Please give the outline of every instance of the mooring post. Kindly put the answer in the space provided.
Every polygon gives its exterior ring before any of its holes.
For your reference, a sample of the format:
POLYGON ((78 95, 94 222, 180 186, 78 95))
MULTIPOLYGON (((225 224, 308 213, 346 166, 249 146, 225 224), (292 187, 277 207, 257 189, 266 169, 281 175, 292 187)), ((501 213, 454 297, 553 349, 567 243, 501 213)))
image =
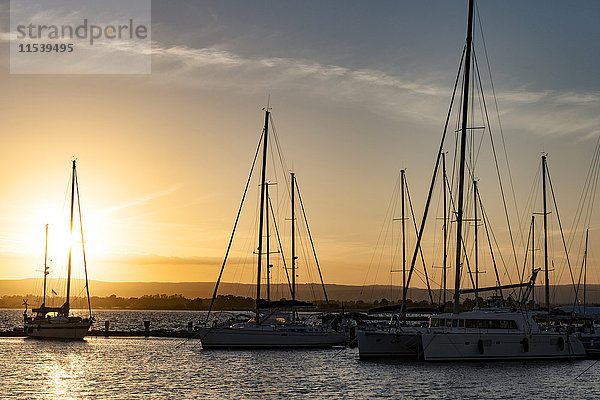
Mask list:
POLYGON ((150 321, 144 321, 145 338, 146 337, 148 337, 150 332, 150 321))
POLYGON ((110 321, 108 320, 106 321, 105 322, 105 336, 109 336, 108 335, 110 328, 110 321))

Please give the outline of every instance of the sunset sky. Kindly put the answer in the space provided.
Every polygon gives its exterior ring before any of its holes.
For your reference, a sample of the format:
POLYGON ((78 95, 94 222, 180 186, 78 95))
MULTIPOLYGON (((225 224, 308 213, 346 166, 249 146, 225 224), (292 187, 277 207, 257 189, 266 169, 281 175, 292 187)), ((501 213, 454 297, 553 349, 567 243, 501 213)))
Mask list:
MULTIPOLYGON (((467 1, 247 1, 152 1, 152 73, 147 75, 10 75, 6 34, 0 43, 1 130, 0 167, 0 280, 42 276, 44 225, 50 224, 55 244, 67 221, 66 194, 72 156, 77 158, 90 278, 109 281, 214 281, 217 276, 262 127, 267 96, 287 163, 296 171, 326 282, 344 284, 389 283, 389 268, 367 278, 378 237, 400 168, 406 168, 417 219, 421 215, 465 37, 467 1)), ((526 202, 544 150, 547 154, 564 225, 570 226, 600 130, 600 3, 596 1, 482 1, 478 2, 518 204, 526 202)), ((591 257, 600 256, 600 216, 596 211, 590 229, 591 257)), ((9 31, 9 2, 1 1, 1 31, 9 31)), ((504 212, 493 203, 487 210, 501 225, 504 212)), ((487 71, 483 49, 475 36, 479 67, 487 71)), ((488 153, 482 154, 481 165, 494 162, 488 153)), ((482 168, 481 184, 484 192, 486 167, 482 168)), ((600 283, 600 274, 590 273, 589 278, 600 283)), ((490 270, 483 280, 494 284, 490 270)), ((488 90, 488 105, 493 108, 493 98, 488 90)))

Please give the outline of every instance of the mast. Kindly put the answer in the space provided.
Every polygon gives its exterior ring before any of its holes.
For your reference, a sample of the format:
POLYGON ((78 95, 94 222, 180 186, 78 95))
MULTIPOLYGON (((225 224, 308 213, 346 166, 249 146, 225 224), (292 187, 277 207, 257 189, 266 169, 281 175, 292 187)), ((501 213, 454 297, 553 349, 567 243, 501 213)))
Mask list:
MULTIPOLYGON (((531 247, 532 257, 531 255, 532 263, 532 276, 535 272, 535 243, 534 239, 535 229, 535 217, 536 216, 532 215, 531 226, 531 239, 532 243, 531 247)), ((532 297, 532 309, 536 308, 535 307, 535 282, 533 282, 531 291, 532 297)))
POLYGON ((442 181, 443 197, 443 209, 444 207, 443 216, 444 220, 443 225, 443 244, 444 248, 443 255, 443 299, 442 304, 444 308, 446 303, 447 277, 447 217, 447 196, 446 183, 447 179, 446 172, 446 166, 445 153, 442 153, 443 183, 442 181))
POLYGON ((463 209, 463 203, 465 172, 465 159, 467 132, 468 101, 469 95, 470 72, 472 37, 473 15, 473 0, 469 0, 468 17, 468 24, 466 42, 465 67, 464 82, 462 97, 463 98, 462 113, 462 120, 460 146, 459 181, 458 194, 457 217, 457 235, 455 273, 454 313, 459 313, 460 284, 460 275, 461 261, 462 239, 463 209))
POLYGON ((478 224, 477 205, 478 201, 477 200, 478 192, 477 185, 477 181, 473 179, 474 195, 474 242, 475 264, 475 303, 478 308, 479 306, 479 295, 478 297, 479 281, 478 279, 479 275, 478 250, 478 224))
POLYGON ((401 212, 402 246, 402 263, 403 285, 403 298, 402 296, 403 305, 406 301, 406 296, 407 292, 406 283, 406 246, 405 223, 405 169, 401 169, 401 212))
POLYGON ((42 305, 45 306, 46 294, 46 286, 48 271, 47 261, 48 245, 48 224, 46 224, 45 229, 45 247, 44 268, 44 272, 43 293, 43 301, 42 305))
POLYGON ((71 196, 70 219, 70 241, 69 245, 68 266, 67 286, 66 291, 66 301, 64 306, 66 306, 66 311, 65 316, 67 316, 69 311, 70 293, 71 274, 72 254, 72 245, 73 225, 74 205, 75 187, 76 165, 76 160, 72 160, 72 169, 71 196))
POLYGON ((291 171, 291 236, 291 256, 292 258, 291 262, 292 272, 292 290, 291 292, 292 300, 296 300, 296 260, 295 233, 295 178, 295 173, 291 171))
POLYGON ((259 225, 259 230, 258 234, 259 238, 258 249, 257 280, 256 303, 256 325, 260 325, 259 303, 261 296, 260 286, 261 282, 262 253, 263 237, 263 228, 265 204, 266 170, 268 143, 268 126, 270 113, 268 107, 265 110, 265 115, 263 145, 264 143, 263 154, 260 190, 261 191, 260 200, 259 225))
POLYGON ((89 291, 89 285, 87 269, 87 265, 85 248, 85 244, 83 232, 83 227, 81 209, 78 181, 77 175, 76 174, 75 179, 77 195, 77 201, 79 218, 81 238, 82 252, 84 269, 85 277, 85 285, 88 302, 88 308, 90 319, 92 319, 91 302, 89 291))
POLYGON ((266 272, 267 280, 267 301, 270 302, 270 271, 271 267, 270 262, 270 238, 269 215, 269 209, 268 205, 270 200, 269 193, 269 183, 266 183, 265 188, 266 205, 265 214, 266 241, 266 264, 267 268, 266 272))
POLYGON ((544 236, 544 259, 545 281, 545 299, 547 310, 547 317, 546 322, 548 328, 550 323, 549 319, 550 309, 549 279, 548 256, 548 248, 547 215, 546 186, 546 155, 542 155, 542 172, 543 194, 543 214, 544 236))
POLYGON ((586 231, 585 251, 584 254, 584 272, 583 293, 583 305, 584 311, 583 309, 584 315, 586 312, 586 290, 587 270, 587 259, 588 247, 588 243, 589 227, 586 231))

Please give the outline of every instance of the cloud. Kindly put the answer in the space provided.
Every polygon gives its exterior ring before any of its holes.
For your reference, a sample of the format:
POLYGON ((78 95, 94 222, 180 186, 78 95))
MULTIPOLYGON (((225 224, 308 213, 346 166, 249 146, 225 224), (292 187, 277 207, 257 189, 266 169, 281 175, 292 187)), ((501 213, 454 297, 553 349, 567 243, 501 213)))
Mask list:
POLYGON ((166 256, 154 254, 124 254, 120 255, 114 255, 101 257, 106 259, 109 261, 120 263, 138 265, 187 265, 210 266, 220 265, 222 262, 222 258, 218 257, 204 257, 196 256, 188 257, 166 256))
MULTIPOLYGON (((405 71, 400 75, 393 75, 377 69, 354 69, 344 66, 324 64, 315 61, 285 57, 247 57, 217 47, 195 48, 180 46, 165 47, 154 41, 153 48, 153 73, 171 82, 206 88, 264 93, 265 88, 273 88, 307 94, 331 102, 353 103, 388 117, 440 123, 449 101, 452 82, 440 82, 440 76, 423 76, 418 72, 405 71)), ((500 89, 497 93, 500 109, 509 126, 541 136, 550 135, 575 135, 586 137, 597 135, 600 124, 600 116, 597 112, 600 102, 600 92, 587 92, 542 90, 534 91, 522 87, 500 89)))
POLYGON ((180 185, 174 185, 164 190, 142 196, 128 202, 117 205, 101 210, 96 213, 98 215, 104 215, 119 211, 125 209, 145 204, 155 199, 169 195, 173 193, 179 189, 180 185))

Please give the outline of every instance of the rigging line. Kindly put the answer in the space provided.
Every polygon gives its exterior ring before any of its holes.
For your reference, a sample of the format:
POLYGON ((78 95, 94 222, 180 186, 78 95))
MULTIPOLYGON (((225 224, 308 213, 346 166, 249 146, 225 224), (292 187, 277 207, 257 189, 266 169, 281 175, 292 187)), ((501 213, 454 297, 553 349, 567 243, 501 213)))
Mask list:
MULTIPOLYGON (((510 274, 507 267, 506 261, 505 261, 499 246, 498 241, 493 230, 490 225, 489 229, 495 245, 498 250, 498 254, 501 262, 504 267, 505 271, 505 275, 506 275, 509 281, 509 284, 513 284, 512 281, 510 274)), ((485 216, 486 214, 486 218, 487 218, 487 214, 485 210, 482 205, 482 211, 485 216)), ((517 272, 518 270, 518 264, 517 266, 517 272)))
MULTIPOLYGON (((469 259, 467 255, 468 253, 464 236, 461 239, 461 244, 464 255, 465 260, 467 267, 467 271, 473 288, 475 288, 475 283, 472 271, 470 267, 469 259)), ((455 205, 454 198, 452 194, 452 190, 450 188, 450 183, 446 178, 446 181, 448 188, 449 203, 448 206, 450 210, 450 214, 456 214, 456 210, 455 205)), ((450 236, 454 233, 448 231, 448 236, 450 236)), ((450 293, 456 292, 448 289, 450 293)), ((461 277, 464 278, 464 274, 461 274, 461 277)))
MULTIPOLYGON (((373 264, 377 249, 379 248, 379 243, 386 227, 389 222, 389 216, 394 214, 390 214, 390 209, 391 211, 393 205, 399 183, 397 178, 395 184, 395 185, 384 219, 383 223, 376 242, 375 249, 373 253, 367 269, 363 283, 359 294, 359 298, 362 297, 368 276, 371 268, 373 264)), ((380 266, 382 255, 379 258, 380 266)), ((382 252, 383 254, 383 246, 382 244, 382 252)), ((376 271, 376 277, 378 272, 376 271)))
POLYGON ((245 187, 238 211, 236 217, 233 228, 222 265, 220 271, 215 287, 207 315, 206 319, 206 323, 208 322, 216 296, 224 268, 225 267, 234 237, 241 213, 248 189, 252 176, 258 155, 260 150, 260 146, 262 142, 265 133, 265 129, 263 127, 263 133, 260 139, 255 153, 248 178, 245 187))
MULTIPOLYGON (((582 263, 581 267, 577 284, 577 291, 578 293, 581 283, 581 281, 584 269, 586 267, 587 257, 587 248, 588 242, 587 242, 589 231, 588 229, 586 232, 586 245, 585 252, 582 258, 582 263)), ((573 305, 573 311, 572 315, 574 314, 575 308, 577 304, 577 296, 575 296, 575 299, 573 305)), ((585 290, 584 288, 584 308, 585 306, 585 290)))
MULTIPOLYGON (((588 172, 580 200, 581 207, 578 206, 576 214, 577 223, 573 222, 569 239, 569 249, 570 251, 575 238, 575 233, 578 228, 585 204, 589 193, 589 203, 586 210, 586 215, 584 219, 584 223, 589 231, 589 229, 598 182, 598 175, 599 171, 598 167, 599 153, 600 136, 593 156, 588 172)), ((586 261, 586 253, 582 257, 582 265, 576 291, 579 292, 581 284, 581 279, 584 266, 584 261, 586 261)), ((581 246, 584 244, 580 242, 579 251, 577 252, 581 253, 581 246)), ((587 232, 586 234, 586 243, 587 241, 587 232)), ((585 302, 585 294, 584 296, 584 304, 585 302)))
MULTIPOLYGON (((494 101, 501 139, 507 168, 513 201, 515 207, 515 211, 517 215, 518 222, 520 219, 513 182, 512 173, 510 166, 503 129, 501 121, 497 98, 491 70, 487 48, 484 35, 477 3, 475 5, 481 36, 489 77, 490 77, 490 84, 494 101)), ((522 242, 523 234, 521 225, 518 226, 522 242)), ((487 115, 487 107, 486 109, 486 117, 487 115)), ((489 124, 489 118, 488 120, 488 126, 489 124)))
POLYGON ((518 222, 522 225, 525 223, 525 216, 528 215, 527 210, 531 210, 531 215, 535 206, 535 200, 539 197, 537 193, 539 186, 539 180, 541 176, 541 165, 538 161, 537 165, 537 169, 535 174, 533 180, 525 205, 524 209, 525 211, 523 215, 523 219, 518 222))
MULTIPOLYGON (((501 194, 503 205, 508 230, 512 249, 515 265, 518 270, 518 263, 515 245, 509 215, 504 188, 500 173, 500 169, 495 146, 493 138, 491 126, 487 109, 487 104, 483 95, 483 88, 480 75, 478 79, 479 85, 482 95, 482 99, 486 120, 488 127, 488 131, 493 154, 497 177, 501 194)), ((521 237, 521 243, 522 241, 522 232, 519 225, 519 230, 521 237)), ((517 222, 519 219, 519 215, 517 211, 517 222)))
MULTIPOLYGON (((274 182, 271 183, 277 183, 278 181, 278 179, 277 168, 274 167, 275 165, 275 157, 273 149, 273 145, 272 141, 270 141, 268 142, 269 146, 269 150, 273 167, 272 169, 272 171, 274 175, 274 182)), ((265 183, 268 185, 269 184, 269 180, 265 183)))
MULTIPOLYGON (((257 241, 256 238, 256 233, 258 230, 258 209, 260 208, 259 203, 259 191, 256 192, 256 206, 254 214, 254 220, 248 231, 249 233, 245 235, 245 241, 243 246, 241 246, 242 252, 240 253, 245 255, 237 264, 238 265, 233 275, 233 282, 236 282, 235 287, 233 291, 235 295, 241 295, 240 287, 242 283, 242 278, 249 264, 248 260, 253 257, 255 248, 253 247, 257 241)), ((245 297, 252 297, 255 290, 255 285, 253 280, 252 283, 246 287, 245 297)))
POLYGON ((75 182, 77 197, 78 210, 80 223, 80 227, 82 248, 83 260, 85 275, 85 287, 87 295, 88 303, 88 307, 90 319, 92 318, 91 306, 91 302, 89 292, 89 286, 87 270, 87 266, 85 249, 84 240, 82 219, 81 210, 79 188, 78 181, 78 177, 75 171, 75 182))
MULTIPOLYGON (((307 277, 305 285, 307 286, 310 291, 312 295, 312 298, 315 302, 317 299, 317 295, 315 289, 315 279, 313 278, 310 261, 307 261, 310 259, 309 254, 309 250, 307 249, 307 245, 304 239, 298 235, 297 243, 299 244, 299 260, 306 260, 306 264, 303 266, 305 273, 307 277)), ((301 264, 296 264, 296 270, 297 272, 301 264)))
POLYGON ((561 236, 562 241, 565 252, 567 262, 575 294, 575 301, 577 301, 577 297, 578 293, 576 287, 574 278, 571 266, 569 255, 564 236, 561 220, 560 218, 554 191, 551 179, 550 172, 546 164, 546 170, 548 179, 550 186, 553 202, 557 217, 557 220, 559 225, 561 236))
MULTIPOLYGON (((590 192, 590 186, 592 181, 594 181, 593 187, 596 187, 597 183, 598 165, 599 160, 600 142, 600 135, 599 137, 596 146, 594 154, 587 173, 585 182, 584 183, 584 187, 578 203, 576 214, 578 216, 574 220, 571 227, 571 234, 568 242, 571 244, 574 239, 574 232, 578 229, 579 223, 584 206, 590 192), (594 176, 597 178, 594 180, 594 176)), ((589 225, 589 221, 586 217, 585 221, 588 221, 589 225)), ((594 194, 593 199, 595 196, 595 188, 594 190, 594 194)), ((589 200, 593 203, 592 199, 589 200)))
MULTIPOLYGON (((288 167, 282 152, 280 143, 276 128, 275 127, 273 117, 270 113, 269 118, 271 123, 271 127, 272 135, 275 141, 277 151, 283 171, 289 171, 288 167)), ((289 195, 291 196, 290 191, 290 183, 288 180, 288 176, 284 172, 284 179, 286 184, 285 187, 289 195)))
POLYGON ((325 286, 322 275, 321 269, 318 260, 317 256, 316 251, 310 230, 305 210, 301 196, 299 186, 296 179, 295 184, 297 191, 298 197, 301 207, 302 212, 307 230, 307 232, 311 245, 315 261, 319 274, 320 279, 327 306, 329 307, 329 301, 325 286))
POLYGON ((461 58, 457 75, 454 86, 451 100, 448 111, 440 144, 437 155, 430 187, 420 228, 417 237, 417 241, 413 255, 409 272, 406 282, 406 286, 403 290, 403 303, 401 309, 403 313, 406 306, 404 299, 406 298, 407 288, 410 284, 410 280, 413 272, 424 229, 428 214, 432 194, 435 187, 435 183, 445 140, 447 129, 455 98, 457 86, 460 79, 464 56, 466 49, 466 44, 463 48, 463 52, 461 58))
MULTIPOLYGON (((528 258, 530 241, 531 241, 533 224, 530 224, 529 232, 528 235, 527 244, 525 248, 525 253, 522 273, 520 273, 519 283, 523 283, 523 282, 525 278, 525 271, 527 266, 527 262, 528 258)), ((523 290, 522 288, 519 288, 519 298, 521 298, 523 290)), ((534 251, 535 249, 531 250, 534 251)), ((525 301, 525 299, 522 300, 525 301)), ((533 253, 532 256, 533 258, 533 253)))
MULTIPOLYGON (((472 271, 470 267, 469 259, 467 255, 468 254, 466 244, 465 246, 465 241, 464 237, 461 237, 462 250, 463 250, 468 273, 471 281, 472 287, 475 288, 475 282, 474 280, 472 271)), ((449 207, 451 208, 451 212, 456 215, 456 209, 455 207, 454 198, 450 189, 448 189, 449 200, 449 207)))
MULTIPOLYGON (((502 300, 504 300, 503 293, 502 294, 501 284, 496 262, 494 255, 493 249, 488 229, 488 225, 489 221, 483 205, 479 191, 477 191, 477 196, 478 200, 482 213, 483 224, 485 229, 487 239, 489 247, 490 254, 492 261, 495 273, 498 287, 498 291, 502 300)), ((477 224, 477 221, 474 222, 477 224)))
POLYGON ((588 367, 582 372, 573 379, 576 380, 580 377, 590 369, 597 364, 600 360, 596 360, 588 367))
POLYGON ((586 225, 588 229, 590 225, 593 212, 593 207, 595 203, 595 199, 598 186, 598 176, 600 172, 598 168, 598 162, 597 164, 595 173, 595 177, 593 179, 594 183, 592 192, 590 196, 589 207, 588 205, 586 224, 586 225))
MULTIPOLYGON (((419 244, 420 259, 421 258, 423 266, 424 274, 426 281, 428 292, 429 297, 432 305, 435 304, 432 294, 430 284, 429 278, 427 272, 426 264, 424 258, 422 249, 419 244)), ((413 223, 415 230, 415 234, 418 234, 417 229, 412 202, 407 181, 405 179, 405 186, 410 210, 413 223)))
MULTIPOLYGON (((283 264, 287 279, 288 285, 290 290, 290 294, 293 292, 289 275, 285 259, 283 247, 281 243, 278 227, 275 218, 273 218, 273 222, 281 254, 281 257, 283 261, 283 264)), ((268 198, 268 203, 271 210, 272 215, 274 215, 274 212, 271 200, 272 199, 268 198)))
MULTIPOLYGON (((479 110, 481 114, 480 116, 482 120, 485 120, 485 113, 483 104, 482 99, 484 94, 480 91, 477 93, 481 94, 478 97, 479 110)), ((484 131, 481 136, 478 147, 475 159, 475 163, 473 167, 474 169, 476 164, 479 159, 479 157, 483 143, 484 137, 486 136, 484 131)), ((474 60, 475 72, 477 75, 480 82, 481 80, 481 76, 476 55, 474 51, 473 56, 474 60)), ((474 85, 474 90, 479 88, 478 86, 474 85)), ((475 130, 471 131, 474 132, 475 130)))

